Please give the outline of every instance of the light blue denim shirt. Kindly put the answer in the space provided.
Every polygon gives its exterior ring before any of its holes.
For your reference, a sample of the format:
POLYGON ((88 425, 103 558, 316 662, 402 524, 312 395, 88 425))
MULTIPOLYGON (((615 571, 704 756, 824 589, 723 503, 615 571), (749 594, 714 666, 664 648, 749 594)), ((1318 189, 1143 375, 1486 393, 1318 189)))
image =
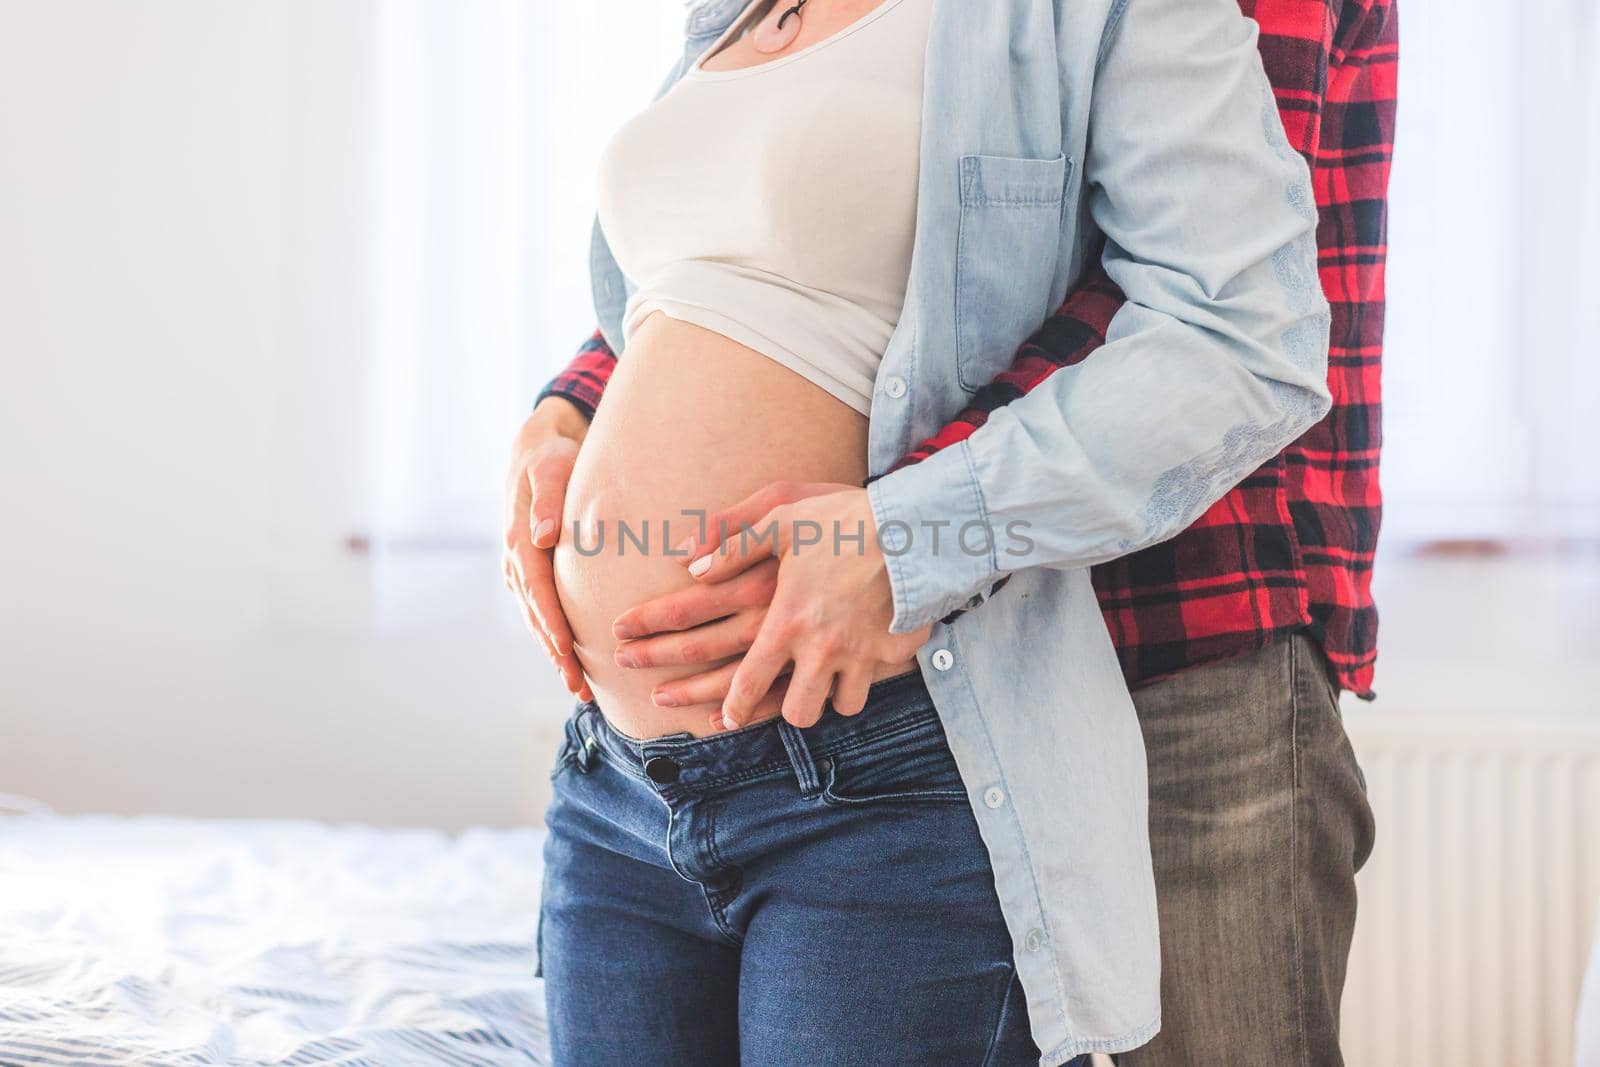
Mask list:
MULTIPOLYGON (((926 67, 916 236, 905 305, 878 372, 870 419, 868 468, 877 475, 950 420, 1062 301, 1103 235, 1103 264, 1128 297, 1102 349, 995 412, 967 441, 871 482, 870 501, 888 554, 897 633, 935 624, 919 658, 960 768, 991 860, 1042 1062, 1052 1066, 1083 1052, 1132 1049, 1159 1029, 1159 954, 1142 737, 1086 568, 1170 537, 1327 412, 1328 309, 1317 279, 1314 202, 1307 165, 1288 145, 1255 45, 1257 29, 1232 0, 935 0, 926 67), (936 621, 965 604, 977 605, 947 625, 936 621)), ((591 260, 596 307, 606 340, 621 354, 620 317, 632 284, 620 272, 597 224, 591 260)), ((689 12, 685 52, 662 91, 743 11, 747 0, 705 0, 689 12)))

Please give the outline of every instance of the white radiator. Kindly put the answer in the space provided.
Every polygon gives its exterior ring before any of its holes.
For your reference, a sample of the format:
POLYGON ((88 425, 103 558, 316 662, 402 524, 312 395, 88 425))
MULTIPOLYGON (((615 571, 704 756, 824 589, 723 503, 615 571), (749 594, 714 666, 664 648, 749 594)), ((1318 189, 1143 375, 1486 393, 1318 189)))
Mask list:
POLYGON ((1600 724, 1592 716, 1520 722, 1507 718, 1394 718, 1377 709, 1351 709, 1346 722, 1366 775, 1377 822, 1376 850, 1358 880, 1360 913, 1343 1006, 1343 1044, 1347 1067, 1459 1067, 1466 1063, 1501 1067, 1570 1067, 1575 1010, 1600 900, 1600 724))

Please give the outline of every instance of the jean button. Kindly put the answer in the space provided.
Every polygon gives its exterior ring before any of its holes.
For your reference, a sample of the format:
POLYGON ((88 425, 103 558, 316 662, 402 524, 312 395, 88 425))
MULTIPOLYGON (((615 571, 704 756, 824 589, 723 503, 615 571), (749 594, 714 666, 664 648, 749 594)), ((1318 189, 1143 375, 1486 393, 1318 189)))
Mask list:
POLYGON ((954 655, 947 649, 942 648, 933 652, 931 658, 932 666, 937 670, 942 672, 950 670, 954 663, 954 655))
POLYGON ((985 790, 983 797, 984 802, 987 807, 991 809, 997 809, 1003 806, 1006 798, 1004 792, 1001 788, 992 786, 985 790))
POLYGON ((899 376, 892 376, 885 380, 884 391, 890 398, 899 399, 907 393, 907 382, 899 376))
POLYGON ((672 759, 664 756, 654 756, 646 760, 643 768, 647 777, 654 782, 664 785, 674 783, 678 781, 681 769, 678 763, 672 759))

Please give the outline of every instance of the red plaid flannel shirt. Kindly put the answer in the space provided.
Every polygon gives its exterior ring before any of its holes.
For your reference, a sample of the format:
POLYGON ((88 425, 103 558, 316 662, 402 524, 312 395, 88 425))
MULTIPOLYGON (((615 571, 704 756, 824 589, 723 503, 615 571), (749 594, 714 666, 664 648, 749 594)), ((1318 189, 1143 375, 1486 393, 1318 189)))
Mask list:
MULTIPOLYGON (((1376 651, 1377 616, 1369 584, 1381 510, 1378 475, 1387 193, 1394 132, 1398 36, 1395 0, 1240 0, 1242 11, 1260 24, 1259 46, 1289 139, 1311 165, 1319 207, 1320 280, 1333 311, 1329 371, 1333 408, 1317 426, 1237 486, 1178 537, 1093 569, 1093 582, 1130 686, 1138 686, 1214 660, 1250 652, 1294 631, 1307 630, 1322 644, 1341 686, 1369 698, 1376 651)), ((1011 367, 975 394, 969 407, 900 462, 916 462, 973 434, 993 410, 1028 391, 1056 370, 1090 357, 1101 344, 1124 295, 1096 268, 1020 350, 1011 367)), ((541 395, 561 395, 592 415, 616 361, 598 331, 541 395)))

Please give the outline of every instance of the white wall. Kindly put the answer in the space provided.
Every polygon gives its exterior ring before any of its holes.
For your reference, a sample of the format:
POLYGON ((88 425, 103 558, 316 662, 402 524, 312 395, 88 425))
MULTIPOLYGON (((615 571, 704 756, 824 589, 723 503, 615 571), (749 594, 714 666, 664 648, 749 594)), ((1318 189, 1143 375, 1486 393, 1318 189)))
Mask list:
POLYGON ((520 821, 536 812, 553 725, 567 705, 503 599, 495 555, 485 548, 378 562, 343 548, 370 520, 375 354, 375 3, 298 0, 144 0, 140 3, 0 0, 0 528, 0 792, 27 794, 68 810, 301 815, 449 826, 520 821), (380 606, 398 596, 415 607, 398 619, 380 606))
POLYGON ((1600 448, 1594 398, 1600 394, 1600 257, 1600 72, 1592 61, 1600 42, 1600 7, 1580 1, 1513 4, 1448 0, 1402 0, 1397 132, 1390 194, 1387 327, 1384 358, 1384 537, 1392 541, 1461 538, 1594 541, 1600 534, 1600 475, 1591 459, 1600 448))

